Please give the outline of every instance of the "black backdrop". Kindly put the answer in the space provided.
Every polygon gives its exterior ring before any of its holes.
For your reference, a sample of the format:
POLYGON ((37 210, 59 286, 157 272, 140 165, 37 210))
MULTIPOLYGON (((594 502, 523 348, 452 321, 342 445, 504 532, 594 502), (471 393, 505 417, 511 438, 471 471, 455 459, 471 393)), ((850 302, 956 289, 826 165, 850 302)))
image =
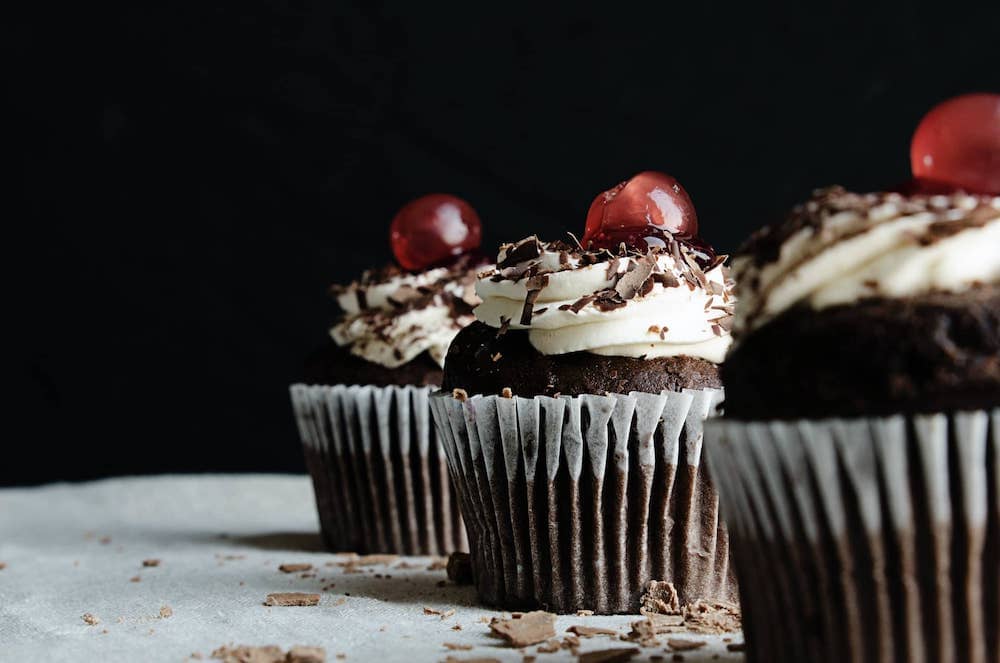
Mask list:
POLYGON ((849 10, 805 2, 785 6, 659 3, 654 11, 612 2, 597 11, 543 6, 431 11, 424 3, 300 2, 268 7, 199 3, 199 9, 152 9, 139 3, 90 25, 53 28, 52 16, 4 28, 13 64, 11 101, 23 118, 20 163, 30 236, 15 252, 13 286, 27 303, 15 326, 25 334, 15 347, 14 389, 23 397, 10 412, 25 432, 7 439, 0 484, 167 471, 301 471, 302 465, 286 392, 305 354, 323 340, 332 311, 324 289, 390 258, 386 229, 395 209, 417 194, 452 191, 478 207, 488 247, 535 232, 549 238, 580 230, 593 195, 640 169, 661 169, 678 176, 696 202, 704 236, 724 252, 820 184, 840 183, 858 189, 884 188, 908 177, 908 140, 921 114, 937 101, 959 92, 1000 89, 999 4, 942 3, 925 10, 901 2, 849 10))

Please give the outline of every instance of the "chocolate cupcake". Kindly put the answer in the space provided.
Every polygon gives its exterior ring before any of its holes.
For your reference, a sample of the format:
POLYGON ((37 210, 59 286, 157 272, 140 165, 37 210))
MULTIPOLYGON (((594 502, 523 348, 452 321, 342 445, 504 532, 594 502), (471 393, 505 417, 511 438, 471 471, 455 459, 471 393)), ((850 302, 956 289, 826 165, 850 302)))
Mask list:
POLYGON ((732 299, 723 259, 697 238, 697 222, 689 198, 673 178, 657 173, 643 173, 596 198, 583 242, 543 242, 534 237, 501 247, 496 269, 481 276, 475 288, 484 302, 475 309, 476 321, 458 333, 446 356, 443 391, 430 399, 467 525, 478 594, 485 603, 510 609, 543 608, 565 613, 587 608, 599 613, 637 612, 644 589, 652 579, 671 582, 682 604, 701 599, 735 601, 736 588, 729 569, 727 532, 718 518, 716 491, 700 460, 703 421, 723 398, 717 364, 726 352, 732 299))
MULTIPOLYGON (((1000 661, 1000 251, 1000 196, 949 191, 939 183, 918 182, 909 193, 854 194, 839 188, 820 190, 784 222, 756 233, 733 260, 738 295, 732 346, 722 370, 727 396, 725 416, 706 425, 706 454, 719 485, 742 593, 745 632, 750 661, 1000 661)), ((993 122, 1000 117, 1000 96, 994 103, 993 122)))
POLYGON ((366 272, 354 283, 331 288, 341 314, 330 331, 331 341, 307 359, 303 382, 290 388, 309 472, 313 480, 324 541, 331 550, 415 554, 439 554, 466 549, 466 537, 440 444, 431 421, 428 397, 441 384, 443 359, 448 345, 461 328, 474 320, 472 309, 478 302, 473 287, 477 271, 485 264, 473 254, 479 245, 480 221, 468 204, 454 197, 437 194, 415 200, 403 208, 392 223, 393 249, 402 267, 394 265, 366 272))

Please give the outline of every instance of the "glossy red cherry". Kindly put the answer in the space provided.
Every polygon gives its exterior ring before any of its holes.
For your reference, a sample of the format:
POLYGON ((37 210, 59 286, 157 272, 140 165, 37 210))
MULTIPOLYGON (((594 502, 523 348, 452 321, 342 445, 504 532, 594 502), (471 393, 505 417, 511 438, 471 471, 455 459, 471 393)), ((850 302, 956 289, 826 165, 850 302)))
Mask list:
POLYGON ((402 207, 393 219, 390 228, 390 241, 393 252, 399 264, 407 270, 415 271, 446 262, 455 257, 478 249, 481 243, 481 224, 479 216, 469 204, 460 198, 446 194, 429 194, 411 201, 402 207))
POLYGON ((936 181, 975 193, 1000 194, 1000 94, 978 93, 959 96, 940 103, 924 116, 917 128, 912 139, 910 152, 912 173, 916 178, 936 181))
POLYGON ((691 237, 696 236, 698 231, 697 216, 691 199, 676 179, 666 174, 654 171, 644 171, 597 196, 592 203, 588 212, 583 244, 595 248, 611 248, 623 242, 632 248, 644 250, 649 246, 666 245, 665 233, 691 237))

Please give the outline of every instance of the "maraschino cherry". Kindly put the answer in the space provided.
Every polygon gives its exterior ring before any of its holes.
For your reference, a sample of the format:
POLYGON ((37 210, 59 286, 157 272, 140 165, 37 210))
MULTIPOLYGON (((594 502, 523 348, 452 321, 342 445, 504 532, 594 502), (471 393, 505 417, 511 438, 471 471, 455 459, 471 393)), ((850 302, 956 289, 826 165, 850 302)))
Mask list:
POLYGON ((416 199, 403 206, 392 220, 390 228, 390 241, 393 252, 399 264, 407 270, 415 271, 446 263, 453 258, 477 250, 481 243, 481 224, 479 216, 466 201, 448 194, 429 194, 416 199))
POLYGON ((699 263, 707 265, 714 261, 715 255, 711 248, 698 237, 698 222, 693 203, 687 193, 675 178, 661 172, 645 171, 596 196, 588 212, 582 245, 587 248, 615 250, 622 242, 629 248, 642 251, 655 247, 666 248, 672 239, 683 243, 691 249, 699 263))
POLYGON ((911 169, 920 191, 933 194, 947 187, 985 194, 1000 195, 1000 94, 976 93, 959 96, 940 103, 925 115, 918 126, 911 141, 911 169))

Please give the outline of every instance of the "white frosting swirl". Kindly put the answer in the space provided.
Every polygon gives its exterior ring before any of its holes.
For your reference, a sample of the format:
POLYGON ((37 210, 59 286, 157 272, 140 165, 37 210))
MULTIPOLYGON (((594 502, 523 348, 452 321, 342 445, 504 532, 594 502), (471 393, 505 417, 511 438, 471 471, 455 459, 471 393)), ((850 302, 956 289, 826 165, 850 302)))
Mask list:
POLYGON ((411 361, 425 351, 442 367, 447 349, 456 334, 475 319, 470 308, 479 302, 473 291, 475 269, 459 270, 436 268, 417 274, 397 273, 376 282, 357 282, 343 288, 336 294, 336 300, 345 313, 344 318, 330 329, 331 338, 340 346, 349 346, 352 353, 366 360, 390 368, 395 368, 411 361))
POLYGON ((1000 283, 1000 197, 961 195, 906 198, 898 194, 852 194, 839 189, 818 191, 812 200, 794 212, 803 220, 794 231, 768 241, 781 241, 774 260, 761 262, 752 250, 736 258, 733 265, 739 299, 736 309, 735 332, 738 336, 759 327, 793 306, 804 304, 816 310, 873 297, 904 298, 937 291, 962 292, 978 284, 1000 283))
MULTIPOLYGON (((694 277, 688 264, 679 265, 675 257, 667 253, 604 259, 593 264, 581 264, 579 256, 545 248, 531 262, 539 267, 535 272, 548 282, 538 292, 528 324, 522 324, 521 320, 532 279, 485 276, 476 283, 476 291, 483 301, 475 310, 476 319, 497 328, 509 319, 509 329, 527 329, 531 343, 540 353, 549 355, 585 351, 597 354, 633 357, 693 356, 717 363, 722 361, 730 341, 728 330, 732 299, 722 265, 717 266, 702 276, 704 284, 694 277), (610 308, 599 301, 588 301, 581 306, 581 300, 603 293, 613 296, 617 283, 644 260, 648 260, 654 275, 651 288, 641 289, 631 298, 618 298, 617 308, 610 308)), ((505 256, 502 252, 498 261, 503 262, 505 256)))

